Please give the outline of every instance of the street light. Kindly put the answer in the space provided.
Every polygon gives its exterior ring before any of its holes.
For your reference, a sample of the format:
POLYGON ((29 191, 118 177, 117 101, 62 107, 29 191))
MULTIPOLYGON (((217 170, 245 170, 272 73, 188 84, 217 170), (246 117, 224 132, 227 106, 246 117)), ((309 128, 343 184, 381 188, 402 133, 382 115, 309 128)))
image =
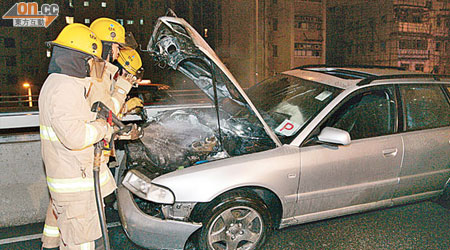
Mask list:
POLYGON ((31 88, 31 84, 27 82, 26 81, 23 85, 23 87, 28 89, 28 97, 29 107, 33 107, 32 97, 31 88))

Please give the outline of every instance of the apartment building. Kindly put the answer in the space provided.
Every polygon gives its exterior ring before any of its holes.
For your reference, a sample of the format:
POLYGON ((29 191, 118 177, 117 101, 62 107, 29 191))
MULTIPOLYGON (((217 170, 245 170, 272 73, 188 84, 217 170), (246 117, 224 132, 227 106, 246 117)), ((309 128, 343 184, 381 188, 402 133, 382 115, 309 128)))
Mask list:
POLYGON ((328 29, 327 36, 328 43, 327 54, 327 62, 331 64, 368 64, 397 66, 412 70, 423 72, 430 72, 446 74, 450 73, 449 60, 450 2, 446 0, 330 0, 327 9, 327 25, 328 29))
POLYGON ((257 0, 253 1, 241 0, 219 0, 219 28, 217 52, 238 80, 244 87, 248 87, 276 73, 307 64, 325 64, 326 28, 326 21, 325 10, 326 0, 257 0))

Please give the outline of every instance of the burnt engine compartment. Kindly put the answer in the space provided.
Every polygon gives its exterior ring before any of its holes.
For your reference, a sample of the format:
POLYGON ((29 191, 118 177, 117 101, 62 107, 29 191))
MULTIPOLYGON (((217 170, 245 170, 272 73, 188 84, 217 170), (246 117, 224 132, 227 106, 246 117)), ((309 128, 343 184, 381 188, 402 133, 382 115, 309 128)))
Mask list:
POLYGON ((177 169, 191 166, 209 161, 266 150, 274 147, 273 141, 266 135, 263 127, 257 126, 244 117, 235 117, 223 111, 219 112, 220 122, 220 131, 215 109, 180 109, 178 110, 164 111, 159 113, 146 123, 144 130, 144 137, 136 141, 131 141, 125 145, 127 156, 127 164, 128 168, 133 168, 139 166, 155 169, 155 167, 159 169, 161 174, 173 171, 177 169))
MULTIPOLYGON (((153 58, 162 69, 172 69, 181 73, 185 79, 180 79, 179 82, 190 81, 204 93, 213 103, 213 107, 208 109, 184 109, 161 111, 144 123, 144 137, 136 141, 132 141, 125 145, 128 168, 142 166, 148 169, 153 177, 181 168, 188 167, 209 161, 261 151, 274 148, 275 144, 265 131, 264 127, 250 107, 240 91, 223 71, 224 66, 218 58, 214 61, 216 55, 208 45, 198 41, 201 37, 189 24, 169 19, 164 21, 159 20, 148 44, 147 48, 153 58), (201 50, 198 44, 204 44, 201 50)), ((172 85, 176 85, 175 81, 172 85)))

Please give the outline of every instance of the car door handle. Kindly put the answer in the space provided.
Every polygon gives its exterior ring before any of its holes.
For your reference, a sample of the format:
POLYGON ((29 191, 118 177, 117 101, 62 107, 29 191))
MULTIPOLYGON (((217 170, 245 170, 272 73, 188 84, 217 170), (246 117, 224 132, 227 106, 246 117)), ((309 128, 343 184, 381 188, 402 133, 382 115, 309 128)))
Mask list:
POLYGON ((385 158, 390 157, 394 157, 396 156, 398 151, 397 148, 393 148, 395 149, 386 149, 382 151, 383 153, 383 155, 385 158))

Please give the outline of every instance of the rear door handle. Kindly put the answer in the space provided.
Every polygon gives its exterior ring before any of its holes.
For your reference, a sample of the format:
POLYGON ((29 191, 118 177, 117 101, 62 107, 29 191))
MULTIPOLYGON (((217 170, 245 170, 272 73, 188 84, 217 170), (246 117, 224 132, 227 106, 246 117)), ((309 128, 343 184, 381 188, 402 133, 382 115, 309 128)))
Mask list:
POLYGON ((398 151, 397 148, 392 148, 394 149, 386 149, 382 151, 383 153, 383 155, 385 158, 390 157, 394 157, 396 156, 398 151))

